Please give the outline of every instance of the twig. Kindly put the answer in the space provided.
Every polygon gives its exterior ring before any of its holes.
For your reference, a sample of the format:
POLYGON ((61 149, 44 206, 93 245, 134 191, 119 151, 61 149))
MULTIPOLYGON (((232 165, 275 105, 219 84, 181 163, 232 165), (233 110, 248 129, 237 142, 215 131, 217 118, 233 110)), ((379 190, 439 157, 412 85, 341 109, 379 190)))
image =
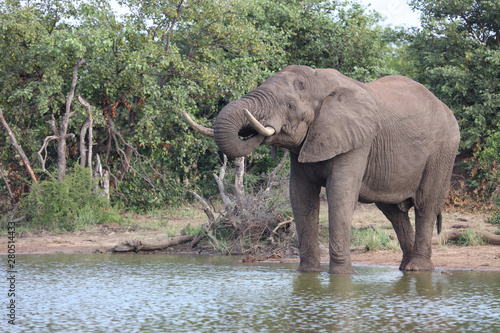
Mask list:
POLYGON ((264 193, 268 194, 274 186, 279 185, 280 183, 275 181, 275 179, 277 174, 281 169, 284 165, 287 159, 289 154, 289 150, 284 150, 284 153, 282 158, 280 162, 276 167, 271 173, 266 189, 265 189, 264 193))
POLYGON ((196 193, 197 192, 192 191, 188 191, 188 193, 189 193, 195 197, 202 205, 202 208, 208 218, 210 223, 214 223, 215 222, 215 218, 211 209, 207 201, 196 193))
POLYGON ((214 244, 217 250, 220 250, 220 246, 217 240, 213 236, 211 232, 215 227, 218 223, 218 219, 216 220, 210 207, 207 201, 203 198, 193 191, 187 191, 191 194, 202 204, 202 208, 208 218, 209 222, 208 224, 204 224, 192 241, 190 245, 193 248, 206 236, 210 238, 214 244))

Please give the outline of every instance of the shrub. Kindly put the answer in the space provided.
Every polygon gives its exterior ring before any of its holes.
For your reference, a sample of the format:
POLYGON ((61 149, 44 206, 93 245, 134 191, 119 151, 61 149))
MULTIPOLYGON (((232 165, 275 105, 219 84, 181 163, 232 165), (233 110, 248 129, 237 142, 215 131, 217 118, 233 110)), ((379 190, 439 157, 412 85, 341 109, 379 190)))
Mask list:
POLYGON ((399 247, 397 240, 392 240, 387 232, 379 229, 380 228, 367 228, 363 229, 352 229, 351 239, 351 243, 356 246, 365 246, 366 251, 375 251, 385 249, 398 249, 399 247))
POLYGON ((458 245, 473 246, 479 246, 484 245, 484 242, 480 235, 470 228, 466 228, 464 232, 462 232, 460 236, 457 240, 456 242, 458 245))
POLYGON ((42 181, 37 184, 33 184, 29 195, 22 200, 21 209, 26 215, 25 223, 27 227, 40 230, 41 229, 52 231, 70 231, 77 230, 89 225, 120 222, 123 218, 111 206, 106 197, 101 194, 96 185, 96 181, 91 177, 89 169, 76 165, 72 172, 68 172, 63 181, 58 182, 56 178, 42 181))

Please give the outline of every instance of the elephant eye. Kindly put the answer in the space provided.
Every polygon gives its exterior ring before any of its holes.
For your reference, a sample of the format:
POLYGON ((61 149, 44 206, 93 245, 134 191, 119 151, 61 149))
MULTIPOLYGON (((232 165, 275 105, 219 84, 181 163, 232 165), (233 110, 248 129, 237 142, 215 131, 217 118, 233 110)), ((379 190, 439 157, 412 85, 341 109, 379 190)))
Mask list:
POLYGON ((292 107, 294 106, 290 103, 287 103, 287 107, 290 109, 294 108, 292 107))

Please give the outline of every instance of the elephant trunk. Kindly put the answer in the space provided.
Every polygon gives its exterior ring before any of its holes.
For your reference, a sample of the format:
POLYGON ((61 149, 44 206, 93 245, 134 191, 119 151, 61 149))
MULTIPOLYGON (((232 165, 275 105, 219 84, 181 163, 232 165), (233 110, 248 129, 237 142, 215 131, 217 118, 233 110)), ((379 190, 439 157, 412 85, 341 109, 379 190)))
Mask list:
POLYGON ((266 137, 258 133, 251 125, 244 113, 245 106, 244 106, 238 101, 234 101, 222 109, 216 119, 214 126, 214 138, 217 145, 223 153, 230 157, 240 157, 248 154, 257 148, 266 137))

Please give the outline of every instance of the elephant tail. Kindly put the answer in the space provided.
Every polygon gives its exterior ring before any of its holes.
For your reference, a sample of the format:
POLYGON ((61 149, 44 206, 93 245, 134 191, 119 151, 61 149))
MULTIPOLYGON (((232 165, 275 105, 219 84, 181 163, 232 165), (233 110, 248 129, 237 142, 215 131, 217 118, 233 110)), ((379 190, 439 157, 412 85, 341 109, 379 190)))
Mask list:
POLYGON ((441 232, 442 228, 442 213, 440 212, 437 216, 437 230, 438 236, 441 232))

